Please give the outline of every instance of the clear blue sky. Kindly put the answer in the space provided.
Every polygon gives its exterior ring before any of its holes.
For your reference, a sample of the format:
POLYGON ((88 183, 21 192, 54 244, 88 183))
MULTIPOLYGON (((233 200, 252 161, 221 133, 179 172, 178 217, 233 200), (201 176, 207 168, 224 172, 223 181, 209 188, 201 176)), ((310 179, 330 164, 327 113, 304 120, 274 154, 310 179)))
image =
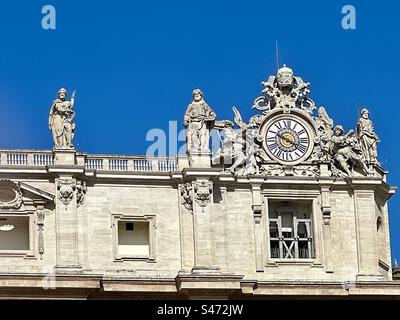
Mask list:
MULTIPOLYGON (((170 1, 79 1, 75 0, 63 1, 3 0, 0 4, 1 49, 0 54, 0 148, 17 148, 50 149, 52 145, 51 135, 47 127, 47 117, 50 105, 60 87, 65 87, 70 91, 77 89, 76 117, 77 127, 75 142, 79 151, 94 153, 145 154, 149 142, 145 141, 147 131, 152 128, 168 129, 168 120, 181 121, 193 88, 200 87, 220 119, 232 119, 231 105, 237 105, 246 119, 254 113, 250 106, 261 90, 261 82, 276 69, 274 41, 279 39, 281 61, 292 67, 296 74, 311 82, 311 95, 319 105, 324 105, 335 122, 343 125, 347 130, 353 128, 357 119, 357 104, 367 106, 383 143, 379 144, 380 158, 385 168, 389 170, 389 184, 400 185, 399 154, 399 110, 400 4, 395 1, 236 1, 230 0, 170 1), (48 3, 54 5, 57 11, 57 30, 43 30, 41 26, 41 8, 48 3), (346 4, 354 4, 357 14, 357 30, 343 30, 341 26, 341 7, 346 4)), ((400 198, 396 194, 390 201, 392 256, 400 258, 400 198)))

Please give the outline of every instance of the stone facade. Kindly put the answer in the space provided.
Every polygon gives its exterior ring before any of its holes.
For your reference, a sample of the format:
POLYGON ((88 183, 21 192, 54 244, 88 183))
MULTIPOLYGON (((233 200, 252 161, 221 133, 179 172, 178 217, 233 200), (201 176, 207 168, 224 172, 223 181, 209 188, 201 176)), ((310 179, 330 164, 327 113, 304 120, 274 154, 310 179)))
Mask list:
MULTIPOLYGON (((242 298, 299 296, 304 297, 395 297, 400 295, 400 283, 392 280, 387 201, 396 191, 386 183, 386 173, 377 160, 367 161, 351 147, 342 152, 333 151, 344 131, 334 133, 333 123, 323 108, 316 119, 312 114, 316 104, 306 97, 308 84, 293 75, 286 66, 276 77, 265 83, 267 98, 256 98, 255 105, 262 113, 245 124, 235 107, 235 120, 244 138, 232 134, 233 123, 226 120, 218 121, 210 108, 207 127, 229 132, 222 144, 219 162, 213 158, 203 142, 188 150, 188 155, 174 158, 155 158, 91 155, 75 152, 71 139, 63 149, 62 137, 55 138, 56 147, 51 151, 17 150, 0 150, 0 237, 15 239, 16 235, 29 238, 24 246, 15 248, 7 244, 0 247, 0 297, 103 298, 242 298), (309 131, 309 145, 297 162, 288 157, 280 160, 262 137, 272 130, 263 126, 280 119, 284 122, 287 114, 309 131), (258 142, 253 147, 246 136, 250 129, 259 130, 254 137, 258 142), (287 210, 292 214, 290 223, 285 222, 287 210), (136 232, 139 238, 129 238, 129 231, 136 232), (229 136, 233 143, 231 151, 227 150, 229 136), (227 158, 237 165, 227 167, 227 158)), ((301 139, 290 126, 274 140, 282 144, 283 151, 294 149, 296 139, 301 139)), ((188 130, 197 130, 201 125, 191 126, 188 119, 188 130)))

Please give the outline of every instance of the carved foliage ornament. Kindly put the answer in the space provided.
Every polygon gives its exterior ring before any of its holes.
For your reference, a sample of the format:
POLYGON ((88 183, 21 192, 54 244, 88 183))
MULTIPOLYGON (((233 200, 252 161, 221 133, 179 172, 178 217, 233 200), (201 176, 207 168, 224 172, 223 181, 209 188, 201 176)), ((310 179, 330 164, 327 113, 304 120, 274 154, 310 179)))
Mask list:
POLYGON ((182 204, 187 210, 192 211, 193 207, 193 188, 191 184, 192 183, 187 183, 180 185, 181 201, 182 204))
POLYGON ((44 220, 45 216, 44 209, 42 208, 38 208, 37 212, 37 216, 38 220, 37 219, 38 233, 38 253, 42 256, 44 253, 45 246, 44 245, 44 234, 43 236, 44 230, 44 220))
POLYGON ((19 183, 12 182, 14 181, 3 179, 5 180, 0 180, 0 209, 19 209, 22 205, 23 200, 22 199, 22 195, 21 190, 18 184, 19 183))
POLYGON ((76 188, 77 192, 76 196, 77 198, 77 204, 79 205, 83 205, 85 200, 85 197, 87 190, 86 182, 84 181, 78 181, 77 184, 76 188))
POLYGON ((212 182, 207 181, 203 181, 201 182, 195 182, 194 186, 195 196, 195 200, 201 207, 205 207, 210 201, 212 190, 212 182))

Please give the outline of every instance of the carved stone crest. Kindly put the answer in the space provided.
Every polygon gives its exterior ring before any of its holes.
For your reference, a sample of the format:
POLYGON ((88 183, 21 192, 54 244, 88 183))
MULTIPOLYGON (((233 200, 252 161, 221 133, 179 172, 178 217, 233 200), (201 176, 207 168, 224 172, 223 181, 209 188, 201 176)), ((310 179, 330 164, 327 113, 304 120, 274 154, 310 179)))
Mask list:
POLYGON ((74 180, 64 179, 62 180, 58 180, 57 187, 58 192, 58 196, 61 202, 65 205, 66 209, 70 203, 73 199, 76 188, 76 183, 74 180))
POLYGON ((10 180, 4 179, 5 180, 0 180, 0 209, 19 209, 22 205, 23 200, 22 199, 22 195, 21 190, 18 184, 10 180))
POLYGON ((212 182, 207 181, 203 181, 201 182, 195 182, 194 186, 195 196, 195 201, 200 205, 198 206, 205 207, 210 201, 210 199, 212 191, 212 182))
POLYGON ((311 114, 316 107, 314 101, 307 96, 310 91, 308 88, 310 83, 306 83, 299 77, 295 77, 292 70, 285 65, 279 69, 276 76, 270 76, 267 82, 262 82, 264 88, 262 92, 264 95, 259 97, 254 101, 253 108, 262 111, 267 112, 275 108, 280 108, 284 109, 284 112, 290 112, 290 109, 297 107, 311 114))

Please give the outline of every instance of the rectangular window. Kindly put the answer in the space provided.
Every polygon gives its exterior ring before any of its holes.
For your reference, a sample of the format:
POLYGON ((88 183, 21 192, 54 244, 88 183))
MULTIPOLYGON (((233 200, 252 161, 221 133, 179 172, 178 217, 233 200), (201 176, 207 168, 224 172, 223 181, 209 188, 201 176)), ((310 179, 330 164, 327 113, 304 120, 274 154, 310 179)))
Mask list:
POLYGON ((0 251, 21 251, 21 252, 30 250, 30 236, 29 232, 30 228, 29 217, 6 217, 2 216, 0 219, 0 251))
POLYGON ((276 259, 310 259, 314 258, 314 246, 312 234, 312 201, 292 201, 268 200, 269 220, 269 234, 271 258, 276 259))
POLYGON ((145 257, 149 257, 149 222, 132 222, 118 221, 118 253, 122 256, 145 257))
POLYGON ((113 245, 114 261, 134 260, 144 260, 148 262, 155 262, 156 244, 156 227, 155 222, 156 220, 154 215, 144 215, 112 214, 113 240, 113 245))

